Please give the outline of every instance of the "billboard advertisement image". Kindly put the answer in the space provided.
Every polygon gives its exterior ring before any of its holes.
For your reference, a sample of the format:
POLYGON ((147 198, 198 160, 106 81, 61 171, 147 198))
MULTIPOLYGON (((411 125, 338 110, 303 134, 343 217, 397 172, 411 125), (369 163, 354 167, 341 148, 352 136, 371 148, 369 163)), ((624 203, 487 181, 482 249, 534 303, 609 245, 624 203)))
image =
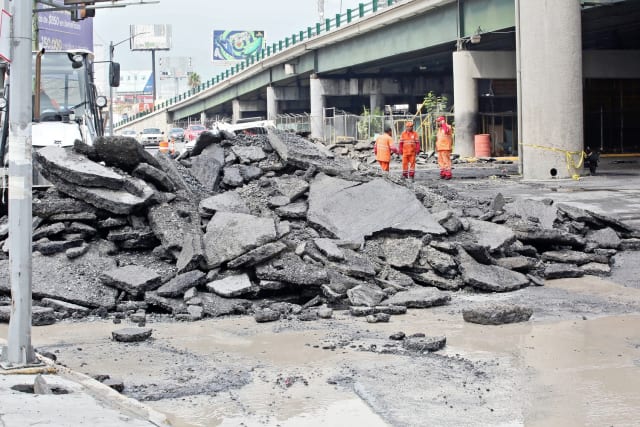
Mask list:
POLYGON ((264 31, 221 30, 214 30, 212 37, 212 61, 221 65, 232 64, 238 61, 246 60, 249 57, 260 53, 266 46, 264 31))
POLYGON ((135 51, 140 50, 170 50, 172 43, 171 25, 167 24, 151 24, 147 25, 144 24, 140 25, 130 25, 130 32, 131 37, 130 42, 130 48, 135 51))

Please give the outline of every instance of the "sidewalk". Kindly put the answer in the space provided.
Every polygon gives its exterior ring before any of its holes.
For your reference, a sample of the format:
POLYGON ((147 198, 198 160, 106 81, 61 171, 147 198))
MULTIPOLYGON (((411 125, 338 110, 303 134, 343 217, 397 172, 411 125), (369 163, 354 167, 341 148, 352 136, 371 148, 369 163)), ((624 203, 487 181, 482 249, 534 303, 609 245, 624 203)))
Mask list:
MULTIPOLYGON (((23 427, 31 426, 46 427, 76 427, 80 426, 103 427, 129 426, 134 427, 170 426, 165 416, 141 403, 122 395, 109 387, 87 376, 53 364, 49 359, 43 359, 45 366, 18 370, 4 370, 0 368, 0 426, 23 427), (33 394, 34 381, 40 373, 53 393, 49 394, 33 394)), ((0 345, 6 345, 5 341, 0 338, 0 345)))

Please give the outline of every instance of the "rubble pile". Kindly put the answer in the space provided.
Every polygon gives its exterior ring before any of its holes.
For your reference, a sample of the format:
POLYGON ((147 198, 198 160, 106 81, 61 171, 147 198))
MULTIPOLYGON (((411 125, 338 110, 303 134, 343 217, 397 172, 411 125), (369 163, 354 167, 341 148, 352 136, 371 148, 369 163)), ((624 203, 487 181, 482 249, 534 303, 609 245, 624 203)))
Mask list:
MULTIPOLYGON (((309 320, 332 317, 333 309, 348 309, 353 316, 363 316, 370 322, 384 322, 411 309, 448 304, 457 292, 508 292, 532 285, 542 286, 545 279, 609 274, 613 257, 618 250, 640 249, 640 234, 616 219, 550 201, 506 200, 500 194, 493 200, 464 199, 445 188, 433 189, 377 176, 377 172, 337 156, 326 147, 292 134, 271 132, 261 135, 202 134, 192 151, 175 159, 165 154, 150 155, 131 138, 100 138, 93 147, 77 145, 72 151, 50 146, 35 153, 35 162, 40 172, 54 187, 33 197, 33 270, 34 324, 47 324, 66 317, 81 317, 94 314, 128 318, 143 327, 147 313, 170 313, 175 319, 189 321, 232 314, 252 314, 259 323, 287 317, 309 320)), ((5 239, 0 269, 0 320, 8 321, 10 299, 6 216, 0 226, 0 239, 5 239)), ((495 321, 491 311, 476 316, 495 321)), ((508 308, 498 307, 510 317, 508 308)))

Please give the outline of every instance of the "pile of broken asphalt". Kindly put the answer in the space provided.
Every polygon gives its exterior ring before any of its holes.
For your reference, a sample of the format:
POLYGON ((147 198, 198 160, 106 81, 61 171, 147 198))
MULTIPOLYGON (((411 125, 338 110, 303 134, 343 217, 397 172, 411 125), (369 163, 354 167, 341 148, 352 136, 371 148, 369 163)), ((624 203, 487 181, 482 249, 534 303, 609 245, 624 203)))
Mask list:
MULTIPOLYGON (((459 292, 509 292, 529 286, 543 286, 545 279, 609 274, 614 255, 619 251, 640 249, 640 232, 614 218, 551 201, 508 200, 499 195, 489 201, 471 198, 426 183, 412 184, 379 176, 367 163, 340 156, 320 144, 289 133, 273 132, 261 135, 202 134, 192 151, 175 158, 162 153, 150 155, 133 139, 121 137, 101 138, 91 147, 77 144, 73 151, 50 146, 35 153, 36 167, 54 186, 33 198, 33 325, 50 324, 65 318, 96 316, 131 320, 141 327, 114 332, 114 339, 125 341, 145 339, 152 331, 144 327, 147 314, 165 315, 184 322, 229 315, 252 315, 258 323, 293 317, 302 320, 331 317, 333 310, 344 309, 371 322, 383 322, 410 309, 446 304, 459 292)), ((0 321, 8 321, 10 313, 10 288, 6 239, 0 269, 0 321)), ((526 307, 499 308, 504 321, 528 316, 526 307)), ((502 321, 480 309, 464 316, 470 321, 493 323, 502 321)), ((5 217, 0 238, 9 237, 5 217)))

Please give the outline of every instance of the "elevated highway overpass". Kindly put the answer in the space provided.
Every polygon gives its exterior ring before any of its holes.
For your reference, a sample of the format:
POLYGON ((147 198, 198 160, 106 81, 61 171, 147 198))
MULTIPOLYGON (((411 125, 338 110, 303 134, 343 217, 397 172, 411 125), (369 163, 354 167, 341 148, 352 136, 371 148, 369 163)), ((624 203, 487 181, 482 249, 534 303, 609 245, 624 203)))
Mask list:
POLYGON ((189 118, 203 121, 209 117, 231 117, 233 122, 248 116, 274 117, 284 113, 306 113, 310 115, 312 136, 322 138, 325 108, 334 107, 356 113, 390 104, 419 105, 427 91, 447 95, 455 111, 456 151, 465 157, 474 155, 474 135, 485 130, 480 118, 496 112, 509 112, 518 120, 512 120, 510 130, 502 123, 502 135, 512 135, 511 153, 519 153, 525 178, 540 179, 572 176, 571 163, 577 162, 585 144, 600 145, 601 150, 612 152, 637 151, 640 147, 640 127, 633 124, 633 116, 640 113, 640 100, 637 96, 640 76, 640 2, 625 0, 595 1, 531 2, 519 0, 387 0, 369 3, 327 22, 310 27, 268 47, 263 55, 248 60, 207 81, 196 89, 156 106, 154 110, 118 124, 118 128, 166 127, 168 123, 189 118))

